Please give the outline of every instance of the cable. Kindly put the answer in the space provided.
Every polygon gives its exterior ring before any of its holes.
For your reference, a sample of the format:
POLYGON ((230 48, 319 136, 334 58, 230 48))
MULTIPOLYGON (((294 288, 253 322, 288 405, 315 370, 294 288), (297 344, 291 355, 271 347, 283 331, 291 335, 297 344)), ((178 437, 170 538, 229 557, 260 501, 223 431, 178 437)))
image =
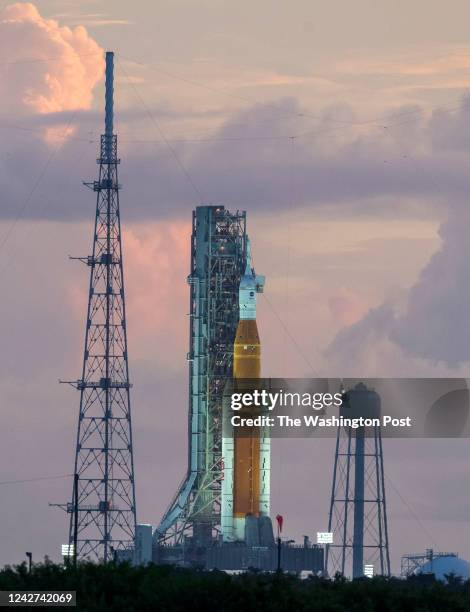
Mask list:
POLYGON ((65 475, 49 476, 32 478, 26 479, 22 479, 6 481, 0 481, 0 485, 4 485, 24 483, 34 482, 48 480, 68 478, 73 476, 73 474, 63 474, 65 475))
MULTIPOLYGON (((282 136, 265 135, 251 136, 227 136, 215 137, 193 138, 167 138, 161 140, 145 139, 120 138, 120 143, 151 144, 186 143, 198 143, 260 141, 282 141, 300 138, 304 138, 343 129, 349 127, 343 126, 330 127, 314 131, 305 132, 293 135, 293 134, 282 136)), ((4 125, 0 124, 0 129, 17 130, 41 134, 43 133, 43 128, 36 128, 14 125, 4 125)), ((98 143, 99 139, 70 136, 63 136, 59 135, 56 137, 74 141, 85 142, 89 144, 98 143)), ((415 120, 410 120, 376 126, 384 129, 402 125, 413 122, 415 120)), ((447 107, 441 106, 434 109, 445 109, 449 112, 454 112, 459 110, 463 107, 447 107)), ((362 122, 359 126, 374 122, 362 122)), ((400 113, 395 116, 400 116, 400 113)))
MULTIPOLYGON (((296 136, 289 135, 283 136, 272 136, 261 135, 257 136, 222 137, 190 138, 178 138, 162 140, 124 138, 119 139, 119 143, 154 144, 179 143, 203 143, 235 141, 250 141, 263 140, 274 141, 287 140, 291 138, 296 138, 296 136)), ((37 128, 13 125, 4 125, 0 124, 0 129, 16 130, 43 134, 44 128, 37 128)), ((57 135, 57 138, 62 138, 75 141, 86 142, 89 144, 99 143, 99 140, 91 138, 57 135)))
MULTIPOLYGON (((49 58, 34 58, 22 60, 17 60, 0 62, 0 66, 5 65, 15 65, 22 64, 39 63, 57 61, 64 61, 64 57, 51 57, 49 58)), ((103 55, 103 51, 101 50, 96 52, 84 54, 72 54, 76 57, 86 57, 90 56, 103 55)))
POLYGON ((308 358, 300 346, 290 332, 275 309, 272 303, 267 297, 265 293, 262 293, 262 295, 268 304, 283 328, 285 332, 292 342, 301 356, 309 367, 314 375, 316 377, 320 378, 320 375, 313 366, 308 358))
MULTIPOLYGON (((146 64, 125 56, 119 55, 124 59, 145 67, 150 67, 155 70, 155 71, 188 84, 203 88, 214 93, 219 93, 229 97, 253 104, 260 104, 259 101, 234 94, 222 89, 215 88, 212 86, 176 75, 164 70, 156 68, 154 64, 146 64)), ((280 113, 298 117, 307 117, 317 119, 322 119, 322 116, 307 113, 292 111, 278 107, 278 106, 271 103, 263 103, 263 106, 272 108, 274 110, 280 113)), ((330 122, 337 123, 348 124, 351 123, 347 121, 331 119, 330 122)))
MULTIPOLYGON (((36 201, 34 211, 35 209, 36 218, 43 218, 44 213, 48 206, 51 202, 50 198, 44 197, 36 201)), ((3 259, 3 264, 0 268, 0 280, 6 271, 6 270, 15 264, 15 256, 14 252, 8 252, 3 259)), ((32 233, 37 230, 35 223, 30 223, 24 234, 23 242, 27 240, 32 233)), ((81 157, 83 153, 80 149, 77 157, 81 157)), ((42 268, 35 271, 41 275, 42 268)), ((67 219, 63 218, 66 222, 67 219)))
POLYGON ((414 511, 408 503, 403 497, 389 476, 385 473, 385 477, 405 506, 406 506, 410 513, 420 526, 425 534, 434 545, 437 550, 441 550, 438 544, 432 535, 425 527, 418 515, 414 511))
MULTIPOLYGON (((263 140, 274 141, 287 140, 298 136, 287 135, 285 136, 267 136, 261 135, 259 136, 222 137, 208 138, 202 138, 170 139, 166 139, 165 144, 170 143, 209 143, 214 142, 247 141, 263 140)), ((157 144, 163 141, 142 140, 124 139, 120 139, 120 142, 133 143, 143 143, 157 144)))
MULTIPOLYGON (((39 186, 47 171, 53 159, 57 153, 63 146, 63 140, 52 150, 34 184, 15 218, 14 218, 0 243, 0 252, 7 242, 18 222, 22 217, 31 201, 36 190, 39 186)), ((70 128, 75 118, 77 112, 75 110, 63 133, 65 136, 70 128)))
POLYGON ((126 78, 129 84, 133 89, 136 95, 140 101, 148 116, 151 121, 157 129, 162 139, 170 151, 178 166, 188 182, 198 197, 201 204, 204 200, 202 194, 189 173, 179 158, 174 149, 166 138, 159 124, 154 117, 134 84, 123 67, 118 57, 118 63, 126 78))
MULTIPOLYGON (((298 117, 305 117, 325 121, 343 126, 360 126, 373 123, 378 123, 381 119, 381 117, 364 121, 356 121, 327 118, 320 115, 304 112, 291 111, 279 107, 271 103, 260 102, 257 100, 234 94, 222 89, 216 88, 212 86, 177 75, 161 69, 155 68, 155 64, 147 64, 121 55, 122 58, 144 67, 149 67, 162 74, 180 81, 205 89, 214 93, 219 93, 229 97, 253 104, 261 104, 265 107, 269 107, 280 113, 298 117)), ((416 112, 420 112, 420 109, 408 110, 403 113, 416 112)))
MULTIPOLYGON (((47 129, 47 127, 54 127, 54 124, 40 128, 36 128, 23 126, 13 125, 4 125, 0 124, 0 129, 15 130, 37 133, 38 134, 44 134, 44 129, 47 129)), ((77 141, 86 142, 90 144, 98 142, 98 140, 94 140, 87 138, 77 137, 58 134, 54 136, 58 139, 64 139, 77 141)))
MULTIPOLYGON (((422 113, 422 108, 410 109, 389 115, 382 115, 369 120, 357 121, 345 120, 330 118, 306 112, 298 112, 280 108, 276 105, 245 97, 196 81, 182 77, 161 69, 155 68, 155 64, 141 62, 125 56, 119 55, 124 59, 144 67, 148 67, 169 77, 201 88, 252 104, 261 104, 265 107, 269 107, 280 113, 298 117, 306 117, 336 124, 340 127, 353 126, 361 127, 366 125, 377 124, 377 127, 389 127, 382 124, 388 122, 392 119, 411 114, 422 113)), ((430 107, 434 109, 446 108, 442 105, 437 107, 430 107)))
MULTIPOLYGON (((408 123, 412 123, 415 119, 395 122, 393 119, 398 118, 412 114, 422 113, 423 109, 419 108, 391 114, 387 117, 382 118, 388 123, 378 123, 379 118, 355 122, 346 122, 340 125, 333 127, 329 127, 317 130, 312 130, 294 135, 277 136, 269 135, 247 136, 232 136, 193 138, 162 138, 161 140, 120 138, 120 143, 153 144, 163 144, 167 146, 170 143, 188 143, 186 144, 198 143, 258 141, 277 141, 288 140, 294 138, 303 138, 314 137, 318 135, 344 129, 348 127, 360 127, 376 124, 376 127, 383 129, 390 129, 391 127, 400 126, 408 123)), ((18 130, 36 133, 42 133, 44 129, 13 125, 4 125, 0 124, 0 129, 18 130)), ((449 101, 449 105, 441 105, 428 108, 433 112, 437 110, 445 110, 448 112, 456 112, 463 108, 462 103, 458 106, 451 106, 449 101)), ((62 136, 58 135, 57 137, 75 141, 81 141, 91 144, 99 142, 97 139, 69 136, 62 136)), ((147 114, 151 111, 147 107, 147 114)))
POLYGON ((291 138, 289 173, 289 182, 288 207, 286 239, 286 278, 285 280, 286 284, 285 288, 286 294, 286 326, 289 326, 289 300, 290 296, 289 292, 290 288, 290 278, 291 256, 291 214, 294 207, 294 177, 295 155, 295 137, 291 138))

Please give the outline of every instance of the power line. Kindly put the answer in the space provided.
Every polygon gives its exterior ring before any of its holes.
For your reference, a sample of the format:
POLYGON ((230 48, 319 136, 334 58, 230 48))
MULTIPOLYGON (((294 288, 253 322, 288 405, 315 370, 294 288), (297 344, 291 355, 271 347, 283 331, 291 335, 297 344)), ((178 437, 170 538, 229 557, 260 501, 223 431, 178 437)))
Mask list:
MULTIPOLYGON (((150 68, 173 79, 178 80, 197 87, 203 88, 214 93, 219 93, 231 98, 237 99, 252 104, 259 104, 273 109, 280 113, 298 117, 310 118, 336 124, 340 127, 355 126, 359 127, 373 124, 377 124, 377 127, 385 127, 384 122, 388 123, 395 118, 397 118, 411 114, 415 114, 423 112, 421 108, 410 109, 387 115, 378 116, 374 118, 363 120, 351 120, 330 118, 320 115, 307 112, 293 111, 283 108, 271 103, 261 102, 258 100, 234 94, 226 90, 180 76, 162 69, 155 68, 155 64, 142 62, 120 55, 124 59, 132 62, 143 67, 150 68)), ((430 107, 434 110, 447 107, 445 106, 430 107)))
MULTIPOLYGON (((0 242, 0 251, 2 250, 10 237, 19 220, 22 218, 36 191, 45 175, 54 157, 63 145, 63 141, 58 143, 56 147, 52 149, 40 173, 37 177, 30 191, 18 213, 11 223, 5 234, 0 242)), ((75 118, 77 111, 75 111, 68 123, 63 133, 65 136, 68 131, 75 118)))
MULTIPOLYGON (((210 85, 182 77, 161 69, 155 68, 155 64, 148 64, 120 55, 124 59, 145 67, 149 67, 160 73, 185 83, 205 89, 214 93, 219 93, 229 97, 253 104, 260 104, 260 102, 252 98, 249 98, 235 94, 222 89, 216 88, 210 85)), ((322 119, 321 116, 308 113, 293 111, 283 108, 271 103, 262 103, 264 107, 269 107, 279 113, 299 117, 305 117, 317 119, 322 119)), ((330 121, 334 123, 351 123, 347 121, 331 119, 330 121)))
MULTIPOLYGON (((255 135, 251 136, 238 136, 191 138, 166 138, 166 140, 124 138, 120 138, 120 143, 153 144, 180 143, 204 143, 234 141, 248 141, 265 140, 274 141, 287 140, 297 136, 287 135, 283 136, 263 135, 255 135)), ((0 124, 0 129, 25 131, 39 134, 43 134, 45 128, 38 128, 14 125, 4 125, 0 124)), ((99 140, 92 137, 88 138, 84 137, 64 136, 58 134, 56 138, 84 142, 91 144, 100 142, 99 140)), ((46 127, 54 127, 53 125, 46 127)))
MULTIPOLYGON (((351 122, 345 122, 334 127, 326 127, 296 134, 280 135, 270 135, 230 136, 183 138, 172 138, 162 137, 161 140, 130 138, 121 138, 120 143, 151 144, 164 144, 185 143, 189 144, 221 142, 266 141, 284 141, 296 138, 306 138, 345 129, 349 127, 361 127, 375 124, 377 128, 387 129, 413 122, 415 118, 403 121, 392 121, 396 119, 415 114, 422 114, 423 108, 416 108, 373 119, 351 122), (381 119, 385 121, 381 123, 377 123, 381 119)), ((0 124, 0 129, 15 130, 42 134, 44 129, 9 124, 5 125, 0 124)), ((463 109, 462 104, 455 106, 450 104, 431 107, 426 110, 431 111, 444 110, 448 112, 456 112, 463 109)), ((58 134, 56 138, 84 142, 92 144, 100 141, 92 137, 64 136, 58 134)), ((126 73, 126 78, 133 87, 142 103, 143 101, 126 73)), ((147 115, 150 111, 147 106, 147 115)))
POLYGON ((300 355, 304 360, 309 367, 312 372, 316 377, 320 378, 320 374, 316 370, 303 350, 298 343, 294 336, 292 335, 280 316, 269 299, 267 297, 265 293, 261 294, 270 307, 272 311, 280 323, 283 328, 285 333, 290 339, 294 345, 300 355))
MULTIPOLYGON (((253 104, 259 104, 273 109, 280 113, 298 117, 302 117, 311 118, 344 126, 360 126, 368 124, 378 123, 388 118, 386 116, 378 117, 372 119, 360 121, 341 119, 330 118, 320 115, 307 112, 293 111, 283 108, 271 103, 261 102, 253 98, 249 98, 235 94, 223 89, 214 87, 213 86, 186 78, 155 67, 155 64, 147 64, 121 55, 122 58, 144 67, 148 67, 171 78, 205 89, 214 93, 219 93, 229 97, 253 104)), ((421 109, 411 109, 402 112, 405 114, 421 112, 421 109)), ((391 118, 402 115, 401 111, 395 115, 391 115, 391 118)))
POLYGON ((40 477, 24 479, 11 480, 7 481, 0 481, 0 485, 4 485, 35 482, 41 481, 59 479, 68 478, 73 476, 73 474, 62 474, 64 475, 48 476, 40 477))
POLYGON ((121 61, 118 59, 119 65, 130 85, 133 89, 137 97, 140 101, 148 116, 151 121, 156 128, 161 138, 167 146, 180 170, 198 197, 200 202, 204 201, 201 191, 199 189, 184 165, 179 158, 174 148, 173 148, 163 132, 158 122, 152 114, 136 87, 129 77, 123 66, 121 61))
MULTIPOLYGON (((15 130, 33 133, 43 136, 45 131, 49 128, 53 128, 62 125, 58 123, 56 124, 52 124, 39 128, 28 127, 24 126, 12 125, 4 125, 0 124, 0 129, 11 130, 15 130)), ((63 133, 54 134, 54 138, 58 140, 63 140, 81 142, 85 142, 89 144, 93 144, 99 142, 97 139, 91 138, 81 137, 68 135, 63 133)))
POLYGON ((161 142, 165 144, 170 143, 204 143, 219 142, 242 141, 254 141, 259 140, 276 141, 287 140, 298 137, 290 135, 282 136, 269 136, 262 135, 258 136, 251 136, 229 137, 198 138, 166 139, 166 141, 141 140, 127 139, 121 139, 121 142, 132 143, 142 143, 157 144, 161 142))
MULTIPOLYGON (((285 141, 297 138, 305 138, 344 129, 349 126, 341 125, 342 126, 330 127, 296 134, 280 135, 261 135, 239 136, 228 136, 192 138, 167 138, 159 140, 149 139, 125 138, 120 138, 120 143, 151 144, 186 143, 200 143, 258 141, 285 141)), ((14 125, 4 125, 0 124, 0 129, 16 130, 42 134, 45 128, 37 128, 14 125)), ((99 140, 92 137, 63 136, 59 134, 56 138, 84 142, 91 144, 99 142, 99 140)), ((411 119, 406 121, 392 122, 382 125, 376 126, 385 129, 410 123, 415 120, 411 119)), ((462 106, 454 107, 438 106, 432 110, 444 109, 450 112, 461 110, 462 106)), ((374 124, 373 120, 361 122, 357 127, 368 124, 374 124)), ((397 113, 396 118, 402 115, 397 113)), ((409 114, 405 111, 403 115, 409 114)))
MULTIPOLYGON (((6 61, 0 62, 0 66, 5 65, 31 64, 36 63, 44 63, 58 61, 64 61, 64 57, 54 56, 56 57, 42 58, 31 58, 22 60, 18 60, 6 61)), ((103 55, 103 51, 101 49, 100 51, 84 54, 79 54, 73 53, 73 56, 80 58, 90 56, 103 55)))
POLYGON ((388 481, 392 487, 395 492, 406 507, 410 513, 417 522, 423 531, 429 539, 434 545, 437 550, 441 549, 438 544, 430 532, 428 531, 419 517, 414 511, 410 505, 406 500, 401 494, 389 476, 385 473, 385 477, 388 481))

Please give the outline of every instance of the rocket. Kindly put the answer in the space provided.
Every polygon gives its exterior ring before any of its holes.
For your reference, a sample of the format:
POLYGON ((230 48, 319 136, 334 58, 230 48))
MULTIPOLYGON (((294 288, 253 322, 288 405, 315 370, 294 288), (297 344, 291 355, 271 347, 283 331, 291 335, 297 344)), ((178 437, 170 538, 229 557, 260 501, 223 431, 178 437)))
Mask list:
MULTIPOLYGON (((270 508, 270 440, 263 428, 253 428, 250 434, 237 435, 237 427, 226 428, 222 442, 222 453, 224 465, 222 487, 222 535, 224 541, 246 541, 247 516, 252 530, 253 521, 263 516, 268 517, 270 508)), ((233 347, 233 383, 240 391, 246 379, 249 391, 249 380, 261 378, 261 348, 256 319, 257 294, 263 292, 265 277, 256 274, 252 267, 250 243, 247 237, 246 256, 246 267, 239 286, 239 320, 233 347)), ((224 406, 226 419, 230 410, 224 406)))

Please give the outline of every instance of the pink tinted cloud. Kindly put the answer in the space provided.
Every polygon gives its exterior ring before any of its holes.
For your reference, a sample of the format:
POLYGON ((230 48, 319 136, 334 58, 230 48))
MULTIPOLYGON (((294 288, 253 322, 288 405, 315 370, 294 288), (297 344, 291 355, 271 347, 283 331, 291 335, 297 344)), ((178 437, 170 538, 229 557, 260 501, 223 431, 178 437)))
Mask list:
POLYGON ((349 326, 359 321, 369 308, 369 306, 358 295, 348 288, 341 287, 328 298, 328 304, 330 312, 336 322, 340 324, 341 327, 349 326))
POLYGON ((43 18, 33 3, 17 3, 7 6, 0 14, 0 54, 2 61, 0 68, 0 91, 3 109, 15 112, 23 110, 40 114, 78 109, 88 109, 92 101, 93 88, 102 77, 104 65, 102 49, 88 34, 83 26, 72 28, 62 26, 55 20, 43 18))
MULTIPOLYGON (((184 366, 187 348, 189 296, 186 280, 189 269, 190 224, 182 221, 168 221, 160 223, 136 224, 132 225, 123 230, 123 243, 129 347, 129 351, 132 356, 131 361, 145 360, 158 362, 159 366, 173 371, 184 366)), ((77 286, 76 282, 70 284, 68 292, 69 306, 78 324, 83 324, 85 317, 87 286, 87 279, 82 278, 81 285, 77 286)))
POLYGON ((186 283, 189 267, 190 224, 179 220, 133 226, 123 231, 123 242, 125 253, 127 303, 129 324, 132 328, 131 335, 141 348, 159 347, 157 351, 159 355, 172 355, 175 350, 180 351, 187 338, 188 287, 186 283))

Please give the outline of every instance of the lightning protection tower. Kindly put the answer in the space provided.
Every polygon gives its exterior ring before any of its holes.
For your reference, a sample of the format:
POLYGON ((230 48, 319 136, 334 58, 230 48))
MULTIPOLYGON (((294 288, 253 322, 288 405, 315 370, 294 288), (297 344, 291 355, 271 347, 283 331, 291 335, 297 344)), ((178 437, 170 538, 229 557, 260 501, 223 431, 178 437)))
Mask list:
MULTIPOLYGON (((337 572, 357 578, 372 573, 390 576, 390 564, 381 431, 379 426, 365 426, 356 428, 339 426, 337 434, 332 490, 329 517, 328 531, 333 533, 333 544, 327 544, 325 562, 327 573, 332 576, 337 572)), ((366 419, 380 419, 380 397, 375 391, 369 390, 364 384, 360 383, 344 394, 340 415, 346 418, 354 418, 362 416, 366 419)))
POLYGON ((66 506, 70 516, 69 543, 76 557, 107 562, 115 553, 133 547, 136 525, 136 514, 128 359, 119 201, 117 138, 113 131, 113 52, 106 52, 105 134, 101 136, 98 180, 86 185, 96 192, 97 200, 92 256, 79 259, 90 267, 90 278, 82 378, 72 383, 80 392, 80 401, 72 502, 66 506))

